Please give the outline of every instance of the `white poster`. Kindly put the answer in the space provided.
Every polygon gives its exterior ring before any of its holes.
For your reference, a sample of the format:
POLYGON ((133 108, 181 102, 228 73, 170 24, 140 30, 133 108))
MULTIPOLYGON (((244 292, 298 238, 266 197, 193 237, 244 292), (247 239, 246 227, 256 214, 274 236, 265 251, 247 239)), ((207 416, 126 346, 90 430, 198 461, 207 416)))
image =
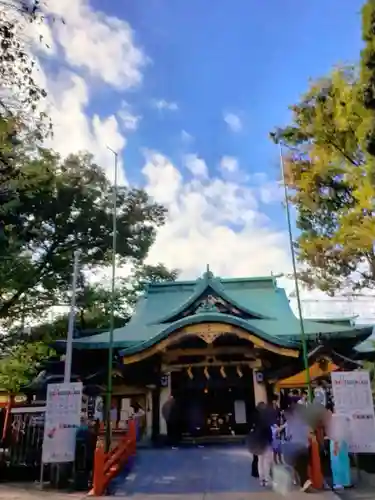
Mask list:
POLYGON ((349 418, 350 426, 350 431, 349 448, 352 453, 375 453, 375 418, 373 400, 369 372, 365 371, 354 371, 352 372, 333 372, 331 375, 333 396, 335 409, 335 413, 345 415, 349 418))
POLYGON ((43 463, 56 463, 73 462, 75 458, 75 450, 77 430, 80 424, 82 405, 82 383, 48 384, 47 395, 43 443, 42 458, 43 463))
POLYGON ((245 424, 247 423, 246 414, 246 409, 245 402, 242 400, 237 400, 234 402, 234 406, 235 420, 236 424, 245 424))

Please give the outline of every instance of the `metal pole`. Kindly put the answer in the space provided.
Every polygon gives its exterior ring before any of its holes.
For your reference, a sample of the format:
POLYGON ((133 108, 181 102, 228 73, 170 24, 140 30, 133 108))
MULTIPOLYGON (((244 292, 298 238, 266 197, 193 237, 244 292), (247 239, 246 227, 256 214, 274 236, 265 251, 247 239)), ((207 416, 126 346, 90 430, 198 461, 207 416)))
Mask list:
POLYGON ((114 171, 113 198, 113 234, 112 257, 112 267, 111 290, 110 324, 108 354, 108 371, 106 403, 106 439, 105 441, 107 453, 111 447, 111 415, 112 393, 113 342, 114 324, 115 281, 116 265, 117 228, 117 175, 118 153, 107 146, 107 149, 113 153, 114 157, 114 171))
POLYGON ((280 158, 282 181, 284 189, 284 196, 286 208, 287 221, 289 237, 290 249, 292 260, 294 281, 300 326, 300 334, 302 346, 303 357, 305 373, 306 373, 306 382, 308 390, 308 398, 311 403, 313 398, 312 395, 311 383, 308 360, 307 346, 301 302, 299 285, 298 281, 295 251, 293 241, 292 228, 288 192, 288 188, 285 179, 284 162, 282 148, 280 144, 280 158))
POLYGON ((75 320, 76 306, 76 292, 78 275, 79 261, 80 251, 74 251, 74 263, 72 283, 72 294, 71 301, 69 318, 67 339, 66 348, 65 364, 64 371, 64 383, 69 383, 71 380, 72 356, 73 338, 75 320))

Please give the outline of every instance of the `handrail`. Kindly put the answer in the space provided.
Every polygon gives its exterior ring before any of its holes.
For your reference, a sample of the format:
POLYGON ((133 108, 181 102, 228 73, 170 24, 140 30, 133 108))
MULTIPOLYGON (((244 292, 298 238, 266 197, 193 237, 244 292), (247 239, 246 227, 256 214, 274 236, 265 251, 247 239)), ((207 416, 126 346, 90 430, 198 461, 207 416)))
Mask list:
POLYGON ((118 474, 129 459, 135 455, 136 451, 136 425, 134 420, 129 420, 128 425, 128 431, 115 448, 107 453, 104 450, 102 442, 95 451, 93 478, 93 485, 92 489, 89 493, 90 496, 102 496, 105 492, 111 480, 118 474))

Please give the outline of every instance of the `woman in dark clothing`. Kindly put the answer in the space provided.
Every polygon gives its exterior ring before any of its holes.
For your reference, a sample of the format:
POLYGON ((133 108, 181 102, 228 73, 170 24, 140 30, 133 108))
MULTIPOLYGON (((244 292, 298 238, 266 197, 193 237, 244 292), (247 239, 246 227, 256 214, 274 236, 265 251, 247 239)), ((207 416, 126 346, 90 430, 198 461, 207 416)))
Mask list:
POLYGON ((181 435, 181 414, 179 406, 177 402, 173 396, 170 397, 164 404, 162 409, 162 413, 164 418, 166 422, 167 430, 167 435, 169 444, 172 448, 176 448, 179 442, 181 435))
MULTIPOLYGON (((262 486, 264 486, 270 482, 271 478, 272 456, 272 433, 271 426, 273 422, 274 414, 273 410, 268 407, 265 403, 260 403, 257 407, 257 411, 255 417, 254 426, 248 438, 248 444, 250 452, 257 456, 257 461, 258 475, 262 486)), ((254 459, 252 468, 255 468, 254 459)))
POLYGON ((252 465, 251 476, 255 478, 259 478, 258 461, 258 455, 253 455, 252 465))

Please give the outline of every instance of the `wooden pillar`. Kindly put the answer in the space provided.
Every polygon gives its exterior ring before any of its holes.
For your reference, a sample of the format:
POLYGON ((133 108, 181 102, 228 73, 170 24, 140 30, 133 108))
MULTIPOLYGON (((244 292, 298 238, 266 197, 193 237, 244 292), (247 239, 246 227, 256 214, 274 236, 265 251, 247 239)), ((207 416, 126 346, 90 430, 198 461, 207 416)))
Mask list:
POLYGON ((152 379, 150 380, 151 398, 151 438, 154 443, 159 440, 160 432, 160 393, 161 389, 160 385, 161 379, 161 358, 157 357, 154 361, 152 379))
POLYGON ((170 374, 168 374, 167 379, 168 383, 165 387, 161 387, 160 390, 160 399, 159 410, 160 414, 159 418, 160 422, 160 434, 166 436, 167 434, 167 428, 165 420, 162 414, 162 410, 164 405, 170 397, 171 395, 171 378, 170 374))
POLYGON ((153 442, 156 442, 158 440, 160 433, 160 386, 156 386, 156 388, 152 390, 151 398, 152 402, 151 409, 152 407, 152 430, 151 437, 153 442))
POLYGON ((153 405, 152 396, 153 391, 150 388, 146 393, 145 397, 146 399, 146 408, 145 406, 146 414, 145 416, 146 420, 146 435, 149 439, 152 435, 153 421, 153 414, 152 409, 153 405))
POLYGON ((254 394, 254 398, 255 406, 262 402, 267 403, 267 392, 265 382, 259 382, 257 381, 256 370, 253 370, 253 378, 254 394))

